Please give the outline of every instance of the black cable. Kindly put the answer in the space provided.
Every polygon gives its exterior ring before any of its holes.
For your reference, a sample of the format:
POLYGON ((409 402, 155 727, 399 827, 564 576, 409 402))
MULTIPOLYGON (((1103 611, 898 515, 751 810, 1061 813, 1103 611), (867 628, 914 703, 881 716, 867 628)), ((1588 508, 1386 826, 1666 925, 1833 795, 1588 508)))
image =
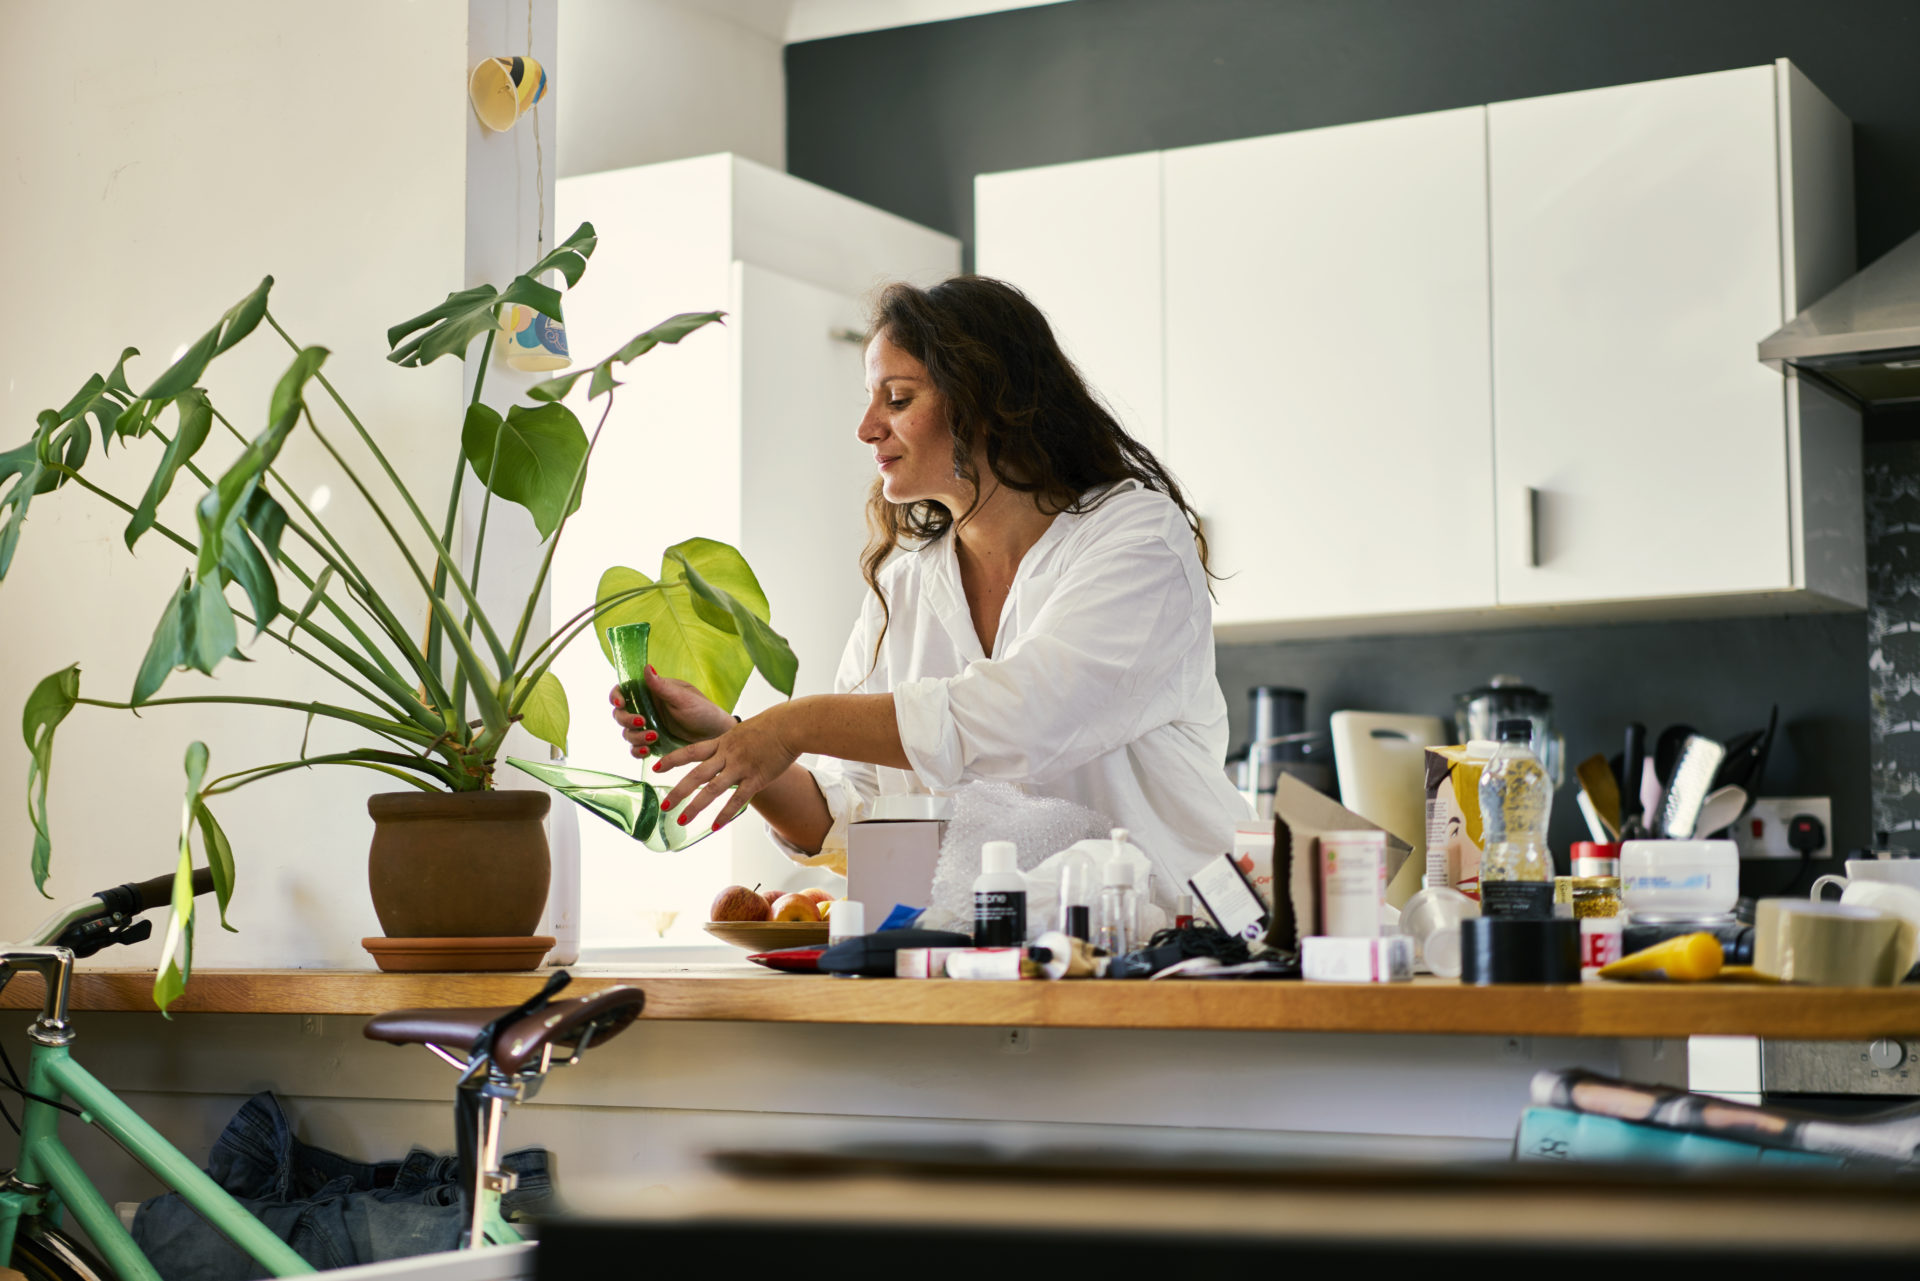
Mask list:
POLYGON ((21 1129, 5 1106, 3 1102, 0 1102, 0 1118, 4 1118, 7 1124, 17 1136, 21 1134, 21 1129))
POLYGON ((5 1049, 4 1044, 0 1042, 0 1065, 3 1065, 8 1079, 0 1083, 26 1099, 54 1107, 77 1117, 83 1117, 81 1110, 58 1100, 39 1095, 26 1088, 5 1049))

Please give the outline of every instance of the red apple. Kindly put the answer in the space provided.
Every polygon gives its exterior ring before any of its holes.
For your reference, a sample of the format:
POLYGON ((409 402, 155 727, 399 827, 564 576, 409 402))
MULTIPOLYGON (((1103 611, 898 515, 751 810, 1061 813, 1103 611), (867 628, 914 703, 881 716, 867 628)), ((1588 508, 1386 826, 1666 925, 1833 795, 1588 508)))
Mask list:
POLYGON ((765 898, 753 889, 737 885, 725 887, 716 897, 710 910, 710 919, 714 921, 738 921, 755 922, 769 920, 773 913, 765 898))
POLYGON ((832 900, 834 896, 830 890, 817 887, 812 887, 797 892, 800 896, 805 897, 812 901, 816 906, 832 900))
POLYGON ((787 922, 816 922, 821 920, 814 902, 801 894, 787 894, 780 898, 773 908, 773 920, 787 922))

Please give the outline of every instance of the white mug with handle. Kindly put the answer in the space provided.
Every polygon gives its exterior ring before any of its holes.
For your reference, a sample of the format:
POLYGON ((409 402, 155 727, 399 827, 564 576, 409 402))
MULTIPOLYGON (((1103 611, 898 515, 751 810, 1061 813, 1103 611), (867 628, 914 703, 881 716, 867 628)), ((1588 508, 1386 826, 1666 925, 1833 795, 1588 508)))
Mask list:
POLYGON ((1920 891, 1920 859, 1892 859, 1852 858, 1845 862, 1846 875, 1824 875, 1814 882, 1810 895, 1814 899, 1823 899, 1825 888, 1830 884, 1839 886, 1843 892, 1852 884, 1865 883, 1889 883, 1907 886, 1920 891))

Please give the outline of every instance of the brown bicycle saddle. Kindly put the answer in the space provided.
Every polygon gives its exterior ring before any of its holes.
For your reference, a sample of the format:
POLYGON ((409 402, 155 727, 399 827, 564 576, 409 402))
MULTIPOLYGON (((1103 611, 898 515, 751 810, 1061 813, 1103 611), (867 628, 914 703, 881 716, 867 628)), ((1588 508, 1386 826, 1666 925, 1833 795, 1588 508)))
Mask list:
MULTIPOLYGON (((645 1005, 642 990, 619 985, 591 996, 553 1002, 497 1030, 493 1044, 493 1063, 507 1075, 518 1075, 548 1044, 582 1050, 605 1043, 632 1023, 645 1005)), ((483 1007, 479 1008, 403 1009, 376 1015, 364 1026, 366 1038, 394 1044, 434 1044, 463 1054, 488 1025, 513 1012, 518 1007, 483 1007)))

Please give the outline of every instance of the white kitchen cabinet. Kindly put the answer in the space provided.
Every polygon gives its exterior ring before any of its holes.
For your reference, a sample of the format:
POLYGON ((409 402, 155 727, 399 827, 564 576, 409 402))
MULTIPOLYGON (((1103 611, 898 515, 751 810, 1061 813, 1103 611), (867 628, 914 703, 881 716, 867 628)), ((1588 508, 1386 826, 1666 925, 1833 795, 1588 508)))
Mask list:
POLYGON ((1163 447, 1162 246, 1160 154, 1151 152, 976 177, 975 184, 976 271, 1015 284, 1045 312, 1063 349, 1132 435, 1158 454, 1163 447))
MULTIPOLYGON (((959 269, 959 244, 952 238, 741 158, 719 155, 562 179, 557 186, 558 225, 594 222, 601 239, 581 285, 567 294, 567 336, 578 361, 596 361, 640 331, 676 312, 723 309, 727 321, 648 354, 623 372, 582 500, 554 559, 553 611, 558 620, 591 603, 601 572, 618 563, 656 576, 664 548, 697 535, 740 547, 769 597, 773 627, 789 640, 799 660, 796 694, 828 691, 866 590, 859 571, 865 496, 874 477, 871 452, 854 438, 864 405, 861 335, 869 292, 889 279, 931 284, 959 269)), ((590 947, 657 941, 648 912, 679 910, 683 924, 667 941, 699 941, 698 922, 720 886, 793 874, 753 821, 741 821, 681 855, 657 855, 591 816, 582 816, 583 935, 590 947)), ((584 636, 555 666, 570 698, 570 764, 636 777, 646 766, 628 756, 607 714, 612 672, 597 645, 584 636)), ((740 700, 743 715, 782 697, 755 675, 740 700)), ((587 402, 585 380, 568 401, 591 431, 605 402, 587 402)))
POLYGON ((1163 154, 1167 458, 1204 522, 1216 573, 1215 629, 1224 636, 1257 635, 1276 622, 1489 609, 1495 604, 1489 383, 1485 110, 1472 108, 1174 150, 1163 154))
POLYGON ((1494 418, 1501 606, 1531 606, 1800 596, 1789 603, 1863 605, 1857 420, 1833 400, 1757 362, 1754 343, 1849 274, 1853 261, 1849 124, 1803 75, 1782 64, 1493 104, 1489 109, 1494 418))

